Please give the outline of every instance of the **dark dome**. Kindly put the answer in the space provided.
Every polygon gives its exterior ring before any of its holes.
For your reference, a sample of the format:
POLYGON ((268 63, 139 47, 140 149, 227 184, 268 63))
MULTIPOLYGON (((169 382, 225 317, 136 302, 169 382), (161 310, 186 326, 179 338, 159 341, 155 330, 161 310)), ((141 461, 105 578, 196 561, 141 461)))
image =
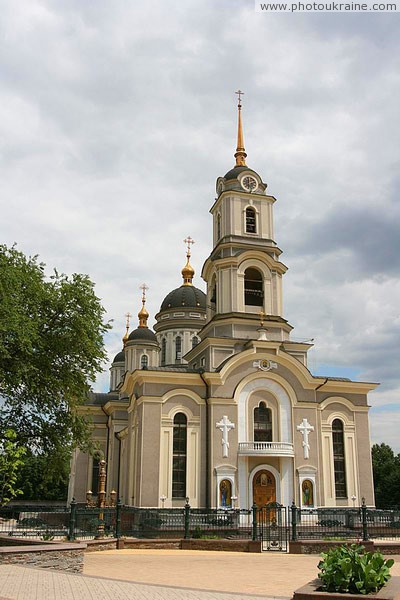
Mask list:
POLYGON ((257 174, 256 172, 247 166, 236 166, 233 168, 225 174, 224 179, 227 180, 237 179, 241 172, 248 171, 257 174))
POLYGON ((128 341, 134 340, 138 341, 139 340, 157 342, 157 339, 155 333, 150 329, 146 327, 138 327, 138 328, 131 332, 129 336, 128 341))
POLYGON ((189 308, 206 309, 206 294, 201 290, 191 285, 182 285, 182 286, 172 291, 166 296, 161 305, 160 312, 171 308, 179 308, 184 307, 189 308))
POLYGON ((114 357, 113 362, 113 363, 118 362, 124 362, 125 360, 125 354, 124 350, 122 350, 114 357))

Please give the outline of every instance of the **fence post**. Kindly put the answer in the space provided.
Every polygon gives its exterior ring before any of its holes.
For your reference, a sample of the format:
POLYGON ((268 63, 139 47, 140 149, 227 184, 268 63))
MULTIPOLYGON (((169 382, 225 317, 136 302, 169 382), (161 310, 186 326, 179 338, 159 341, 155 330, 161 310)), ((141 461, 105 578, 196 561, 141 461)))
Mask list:
POLYGON ((362 501, 361 511, 362 515, 362 525, 363 537, 363 541, 367 541, 368 539, 368 535, 367 514, 367 507, 365 502, 365 498, 363 496, 362 501))
POLYGON ((294 501, 294 499, 290 508, 291 510, 291 522, 292 528, 291 526, 292 536, 291 538, 293 542, 297 540, 297 507, 294 501))
POLYGON ((115 535, 118 540, 121 536, 121 515, 122 503, 120 498, 119 497, 117 502, 116 509, 116 524, 115 535))
POLYGON ((254 503, 252 506, 252 541, 256 541, 257 539, 257 505, 254 503))
POLYGON ((77 503, 74 497, 72 500, 70 504, 70 512, 69 525, 68 540, 72 542, 75 538, 76 513, 77 507, 77 503))
POLYGON ((187 497, 184 509, 184 529, 185 527, 184 538, 189 540, 190 536, 190 507, 189 500, 187 497))

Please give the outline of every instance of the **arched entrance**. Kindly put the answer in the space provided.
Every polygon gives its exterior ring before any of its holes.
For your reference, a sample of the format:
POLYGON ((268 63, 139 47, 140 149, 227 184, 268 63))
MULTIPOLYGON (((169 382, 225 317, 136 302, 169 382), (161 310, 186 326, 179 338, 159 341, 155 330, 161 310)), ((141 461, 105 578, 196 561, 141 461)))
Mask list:
POLYGON ((261 507, 272 502, 276 502, 276 481, 274 475, 268 470, 264 469, 256 472, 253 478, 253 502, 259 507, 261 507))

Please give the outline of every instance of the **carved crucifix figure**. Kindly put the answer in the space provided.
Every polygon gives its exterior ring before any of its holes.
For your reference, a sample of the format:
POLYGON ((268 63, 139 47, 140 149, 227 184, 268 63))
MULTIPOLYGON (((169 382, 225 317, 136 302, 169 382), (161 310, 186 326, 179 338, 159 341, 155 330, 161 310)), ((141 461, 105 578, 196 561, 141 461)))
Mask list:
POLYGON ((314 431, 314 426, 308 423, 307 418, 304 418, 301 424, 297 426, 297 430, 300 431, 303 436, 303 440, 302 444, 304 453, 304 458, 307 459, 309 458, 309 451, 310 447, 309 440, 309 433, 313 431, 314 431))
POLYGON ((223 458, 224 457, 228 457, 228 451, 229 447, 228 436, 230 430, 235 428, 234 424, 230 422, 229 418, 224 415, 220 422, 216 422, 216 427, 219 428, 222 433, 223 458))

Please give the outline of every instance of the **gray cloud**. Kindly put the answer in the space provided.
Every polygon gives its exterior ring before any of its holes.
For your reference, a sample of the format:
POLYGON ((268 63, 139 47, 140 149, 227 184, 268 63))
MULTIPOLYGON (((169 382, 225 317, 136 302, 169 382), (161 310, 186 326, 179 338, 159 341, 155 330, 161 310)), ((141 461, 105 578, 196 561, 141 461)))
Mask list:
MULTIPOLYGON (((207 213, 214 199, 215 179, 233 165, 236 112, 233 90, 244 88, 245 141, 250 163, 268 183, 270 192, 276 196, 276 239, 290 268, 284 283, 286 315, 295 327, 294 336, 316 337, 315 364, 347 368, 353 364, 360 377, 380 380, 379 407, 396 407, 400 384, 396 369, 399 294, 398 229, 399 48, 397 15, 295 15, 254 13, 250 0, 215 0, 147 3, 54 1, 4 2, 0 27, 0 159, 1 240, 11 245, 16 240, 23 251, 39 255, 51 268, 89 273, 115 327, 107 339, 110 359, 120 348, 126 310, 136 313, 140 306, 138 286, 144 281, 150 285, 148 307, 154 317, 164 296, 179 284, 184 258, 183 238, 189 234, 197 241, 192 255, 199 287, 201 266, 211 249, 211 216, 207 213)), ((385 418, 372 415, 375 435, 386 441, 385 418)), ((105 387, 107 374, 96 385, 105 387)))

